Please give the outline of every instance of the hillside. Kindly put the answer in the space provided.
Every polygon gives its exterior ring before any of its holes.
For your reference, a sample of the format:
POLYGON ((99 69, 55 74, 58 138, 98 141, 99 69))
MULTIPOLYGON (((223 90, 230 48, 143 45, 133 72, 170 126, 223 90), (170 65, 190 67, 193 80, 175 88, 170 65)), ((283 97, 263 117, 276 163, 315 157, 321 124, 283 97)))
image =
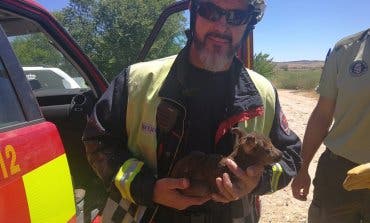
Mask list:
POLYGON ((282 69, 288 70, 295 69, 320 69, 323 67, 324 63, 324 61, 314 60, 300 60, 298 61, 279 62, 273 62, 276 64, 277 68, 282 69))

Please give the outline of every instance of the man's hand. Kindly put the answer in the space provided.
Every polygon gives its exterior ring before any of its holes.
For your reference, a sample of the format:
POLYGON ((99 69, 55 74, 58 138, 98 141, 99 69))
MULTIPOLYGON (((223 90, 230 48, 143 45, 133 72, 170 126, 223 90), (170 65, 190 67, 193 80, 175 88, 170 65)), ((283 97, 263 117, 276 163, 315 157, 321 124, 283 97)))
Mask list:
POLYGON ((250 166, 245 170, 240 169, 234 161, 230 159, 226 159, 226 164, 229 169, 239 180, 235 182, 231 182, 229 174, 225 173, 223 174, 222 178, 220 177, 216 179, 216 183, 219 191, 219 193, 212 195, 212 199, 217 202, 228 203, 232 201, 237 200, 244 196, 248 194, 257 186, 259 182, 264 169, 264 167, 259 165, 250 166))
POLYGON ((154 188, 153 199, 154 202, 165 206, 174 208, 179 210, 183 210, 191 206, 196 205, 200 205, 211 199, 211 196, 203 197, 192 197, 183 195, 176 189, 184 189, 189 187, 189 180, 182 178, 176 179, 178 178, 163 178, 158 180, 157 180, 154 188))
POLYGON ((295 198, 302 201, 306 201, 307 199, 307 195, 309 194, 309 190, 311 182, 311 179, 307 169, 301 169, 293 180, 291 185, 292 191, 294 198, 295 198))

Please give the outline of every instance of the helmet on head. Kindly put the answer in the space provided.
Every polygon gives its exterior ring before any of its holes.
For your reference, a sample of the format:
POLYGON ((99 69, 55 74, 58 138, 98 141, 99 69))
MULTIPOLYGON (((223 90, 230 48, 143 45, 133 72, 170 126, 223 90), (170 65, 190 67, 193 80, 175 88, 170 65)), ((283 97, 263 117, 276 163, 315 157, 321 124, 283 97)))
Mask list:
MULTIPOLYGON (((250 21, 247 26, 245 35, 247 35, 262 18, 264 14, 265 8, 266 7, 265 0, 245 0, 249 2, 247 11, 251 12, 252 17, 250 21)), ((191 7, 190 10, 190 36, 189 40, 192 36, 193 31, 194 33, 195 21, 196 5, 201 1, 199 0, 190 0, 191 7)))
POLYGON ((254 25, 258 23, 262 18, 264 14, 265 9, 266 7, 265 0, 251 0, 249 4, 251 6, 251 10, 253 10, 254 17, 251 22, 254 25))

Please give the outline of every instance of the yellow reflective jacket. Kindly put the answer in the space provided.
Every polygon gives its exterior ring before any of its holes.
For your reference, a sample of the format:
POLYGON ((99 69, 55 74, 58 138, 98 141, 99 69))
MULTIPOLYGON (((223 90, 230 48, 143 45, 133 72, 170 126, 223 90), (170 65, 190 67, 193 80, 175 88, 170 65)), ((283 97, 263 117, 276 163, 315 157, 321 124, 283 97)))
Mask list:
MULTIPOLYGON (((112 177, 115 186, 112 190, 118 189, 126 208, 129 215, 138 221, 142 219, 147 207, 153 205, 151 200, 156 177, 165 177, 180 147, 183 137, 186 119, 186 110, 181 93, 182 83, 186 69, 183 62, 185 54, 181 53, 177 56, 173 56, 157 60, 135 64, 131 66, 121 75, 117 77, 97 103, 90 117, 83 137, 89 162, 97 173, 109 187, 112 177), (166 139, 163 156, 159 156, 159 150, 163 149, 161 142, 161 128, 158 124, 157 115, 163 101, 179 111, 174 127, 167 135, 172 135, 166 139)), ((245 69, 239 61, 235 59, 236 68, 235 93, 238 98, 233 105, 232 113, 220 124, 215 137, 216 144, 226 133, 230 128, 236 125, 250 131, 257 131, 271 138, 274 145, 285 153, 282 161, 272 166, 267 167, 254 194, 260 194, 269 193, 286 186, 299 169, 300 161, 299 153, 301 144, 299 138, 288 128, 286 120, 279 105, 275 90, 269 81, 260 75, 250 70, 245 69)), ((116 207, 114 199, 109 199, 106 210, 116 207)), ((106 212, 105 218, 110 218, 113 212, 106 212)))

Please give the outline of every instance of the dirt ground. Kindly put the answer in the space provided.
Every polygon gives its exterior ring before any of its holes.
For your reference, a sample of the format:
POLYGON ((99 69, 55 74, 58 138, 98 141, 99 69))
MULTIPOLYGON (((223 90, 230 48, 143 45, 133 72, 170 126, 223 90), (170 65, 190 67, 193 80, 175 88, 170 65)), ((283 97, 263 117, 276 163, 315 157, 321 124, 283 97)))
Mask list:
MULTIPOLYGON (((313 187, 311 184, 309 195, 307 201, 300 201, 293 198, 290 185, 287 186, 287 187, 270 195, 265 195, 261 197, 262 207, 262 214, 260 222, 263 223, 302 223, 306 222, 307 216, 308 208, 312 199, 312 193, 313 187)), ((302 139, 307 123, 309 117, 317 101, 317 95, 313 92, 305 92, 294 90, 279 90, 280 103, 289 123, 289 127, 302 139)), ((309 171, 312 179, 315 172, 318 159, 324 148, 322 145, 311 163, 309 171)))

